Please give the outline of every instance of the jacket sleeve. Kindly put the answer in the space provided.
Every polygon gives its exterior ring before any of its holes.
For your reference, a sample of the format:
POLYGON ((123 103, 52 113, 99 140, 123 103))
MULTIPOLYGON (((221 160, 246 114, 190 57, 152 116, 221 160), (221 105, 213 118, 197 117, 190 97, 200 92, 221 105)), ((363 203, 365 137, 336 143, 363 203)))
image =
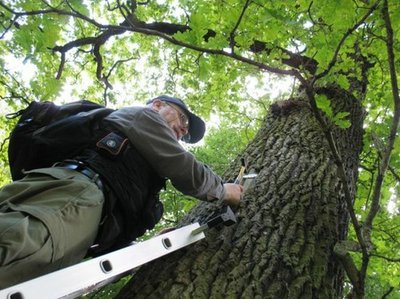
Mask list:
POLYGON ((149 108, 137 107, 127 107, 116 111, 107 116, 105 120, 118 130, 127 136, 130 141, 136 148, 152 166, 161 177, 169 178, 174 186, 183 193, 197 198, 201 200, 210 201, 223 198, 224 194, 224 187, 221 178, 205 165, 197 160, 192 154, 186 151, 176 139, 174 134, 165 121, 157 112, 149 108))

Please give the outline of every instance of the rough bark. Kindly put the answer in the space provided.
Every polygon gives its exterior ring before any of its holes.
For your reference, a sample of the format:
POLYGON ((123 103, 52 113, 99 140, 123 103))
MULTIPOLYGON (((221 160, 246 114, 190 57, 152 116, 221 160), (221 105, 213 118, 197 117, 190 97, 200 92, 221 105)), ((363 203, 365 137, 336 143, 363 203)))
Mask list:
MULTIPOLYGON (((209 231, 205 240, 156 261, 141 268, 121 292, 118 298, 338 298, 341 292, 343 272, 333 253, 333 248, 337 241, 347 237, 348 218, 339 180, 330 149, 319 124, 315 119, 306 101, 300 97, 277 103, 272 106, 263 126, 243 154, 249 168, 259 173, 255 184, 248 189, 244 200, 237 211, 238 223, 231 227, 223 227, 209 231)), ((362 146, 362 109, 359 101, 347 93, 336 88, 331 87, 318 90, 331 98, 336 111, 347 111, 351 113, 352 127, 346 130, 334 128, 334 135, 347 170, 348 182, 354 196, 359 154, 362 146)), ((182 225, 196 221, 204 221, 221 205, 201 203, 188 214, 182 225)), ((233 178, 240 167, 236 162, 227 173, 227 178, 233 178)))

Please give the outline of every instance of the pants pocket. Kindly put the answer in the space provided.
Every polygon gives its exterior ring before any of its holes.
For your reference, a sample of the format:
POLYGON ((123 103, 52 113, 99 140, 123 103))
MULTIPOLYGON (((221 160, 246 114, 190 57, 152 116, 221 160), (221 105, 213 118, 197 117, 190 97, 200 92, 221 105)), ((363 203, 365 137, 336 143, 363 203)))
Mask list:
POLYGON ((41 221, 30 215, 20 212, 15 211, 0 214, 1 219, 0 226, 0 287, 4 288, 17 283, 30 279, 34 277, 51 271, 51 264, 53 245, 49 232, 46 227, 41 221))

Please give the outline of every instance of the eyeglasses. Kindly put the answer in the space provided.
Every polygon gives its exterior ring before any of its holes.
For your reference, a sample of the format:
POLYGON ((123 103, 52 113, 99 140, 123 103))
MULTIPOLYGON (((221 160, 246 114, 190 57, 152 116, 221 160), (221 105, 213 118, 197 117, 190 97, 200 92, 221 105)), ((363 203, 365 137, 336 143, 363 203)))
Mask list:
POLYGON ((189 120, 187 116, 179 110, 177 109, 179 108, 175 107, 176 106, 167 102, 164 102, 165 104, 169 106, 177 112, 179 116, 182 127, 188 130, 189 128, 189 120))

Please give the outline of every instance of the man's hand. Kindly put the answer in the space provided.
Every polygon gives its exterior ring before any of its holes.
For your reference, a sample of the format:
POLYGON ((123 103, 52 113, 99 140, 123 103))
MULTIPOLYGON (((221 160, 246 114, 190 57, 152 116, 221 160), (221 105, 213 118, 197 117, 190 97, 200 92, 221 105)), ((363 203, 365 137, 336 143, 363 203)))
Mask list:
POLYGON ((242 185, 230 183, 225 183, 224 186, 225 190, 225 194, 223 199, 224 203, 230 206, 237 206, 242 198, 243 198, 243 194, 244 190, 242 185))

